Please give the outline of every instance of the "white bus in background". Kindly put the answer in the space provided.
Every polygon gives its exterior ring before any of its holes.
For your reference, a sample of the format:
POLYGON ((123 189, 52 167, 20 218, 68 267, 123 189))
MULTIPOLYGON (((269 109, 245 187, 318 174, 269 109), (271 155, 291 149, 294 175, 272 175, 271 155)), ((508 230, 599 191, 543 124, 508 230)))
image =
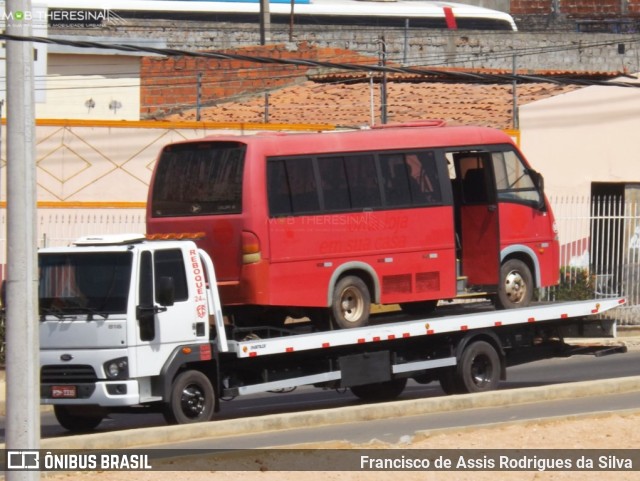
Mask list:
MULTIPOLYGON (((352 0, 296 0, 293 10, 295 24, 374 26, 422 28, 437 28, 516 31, 517 27, 511 15, 501 11, 459 3, 437 1, 401 0, 390 1, 352 0)), ((212 1, 189 0, 43 0, 39 3, 46 5, 51 10, 74 10, 107 9, 125 17, 132 15, 139 17, 173 14, 182 18, 186 15, 193 17, 206 17, 218 21, 257 22, 260 9, 260 0, 212 1)), ((290 0, 272 0, 269 7, 272 23, 290 23, 292 8, 290 0)))

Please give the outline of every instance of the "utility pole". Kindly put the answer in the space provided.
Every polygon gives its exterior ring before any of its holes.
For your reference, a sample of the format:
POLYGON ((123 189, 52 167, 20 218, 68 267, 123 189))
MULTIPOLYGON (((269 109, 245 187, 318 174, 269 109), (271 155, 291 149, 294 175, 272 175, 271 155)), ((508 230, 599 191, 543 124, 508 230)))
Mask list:
MULTIPOLYGON (((387 110, 387 75, 386 71, 382 71, 381 90, 381 121, 382 125, 387 124, 388 119, 387 110)), ((381 36, 379 40, 381 46, 380 55, 380 59, 379 63, 381 67, 386 67, 386 58, 387 54, 386 49, 386 44, 385 37, 381 36)))
MULTIPOLYGON (((32 42, 7 40, 6 44, 7 124, 7 273, 6 340, 6 446, 8 450, 36 450, 40 445, 38 297, 36 233, 35 124, 34 101, 34 52, 32 42)), ((6 20, 6 30, 9 35, 27 37, 32 35, 31 14, 31 0, 6 0, 6 13, 13 13, 6 20)), ((7 471, 6 476, 8 481, 33 481, 41 479, 38 471, 7 471)))
POLYGON ((517 57, 514 53, 512 61, 513 61, 512 66, 513 79, 512 86, 513 93, 512 102, 512 127, 515 131, 519 129, 519 110, 517 90, 517 82, 516 78, 517 72, 517 57))
POLYGON ((291 0, 290 5, 291 8, 290 13, 289 37, 289 41, 293 43, 294 31, 294 23, 295 21, 294 16, 295 0, 291 0))
POLYGON ((204 75, 200 71, 197 75, 197 79, 196 100, 196 121, 200 121, 201 119, 201 108, 202 86, 202 76, 204 75))
POLYGON ((269 0, 260 0, 260 45, 266 45, 270 40, 270 15, 269 0))

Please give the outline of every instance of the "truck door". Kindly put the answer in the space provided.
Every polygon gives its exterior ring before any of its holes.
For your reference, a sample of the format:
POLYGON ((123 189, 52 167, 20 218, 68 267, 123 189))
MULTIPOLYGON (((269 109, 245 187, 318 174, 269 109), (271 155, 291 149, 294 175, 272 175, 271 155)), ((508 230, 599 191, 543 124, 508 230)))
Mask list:
POLYGON ((467 277, 468 284, 478 286, 494 286, 498 284, 500 264, 499 216, 495 185, 491 168, 490 154, 486 152, 473 151, 452 153, 456 176, 456 232, 459 245, 458 255, 462 263, 462 274, 467 277))
POLYGON ((195 322, 194 301, 190 298, 185 266, 184 250, 176 248, 170 248, 142 252, 140 262, 140 277, 138 301, 136 342, 137 374, 141 376, 157 375, 167 359, 177 347, 203 339, 209 335, 204 323, 195 322), (167 291, 172 291, 172 295, 168 296, 167 291))

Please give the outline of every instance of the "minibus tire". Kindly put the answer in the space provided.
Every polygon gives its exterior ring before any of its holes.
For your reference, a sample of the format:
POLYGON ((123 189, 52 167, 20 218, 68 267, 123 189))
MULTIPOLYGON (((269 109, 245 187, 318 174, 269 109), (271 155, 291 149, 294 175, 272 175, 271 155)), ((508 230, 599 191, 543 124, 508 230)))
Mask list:
POLYGON ((344 277, 337 282, 334 288, 331 309, 332 318, 336 327, 342 329, 367 326, 371 307, 370 294, 367 286, 361 278, 356 276, 351 275, 344 277))
POLYGON ((500 267, 500 277, 496 301, 496 308, 501 309, 511 309, 529 306, 532 300, 534 288, 533 277, 529 268, 524 262, 518 259, 509 259, 500 267))
POLYGON ((166 421, 171 424, 187 424, 208 421, 212 419, 215 408, 215 393, 212 384, 206 375, 199 371, 195 370, 188 370, 182 372, 176 376, 171 389, 170 397, 167 402, 163 414, 166 421))

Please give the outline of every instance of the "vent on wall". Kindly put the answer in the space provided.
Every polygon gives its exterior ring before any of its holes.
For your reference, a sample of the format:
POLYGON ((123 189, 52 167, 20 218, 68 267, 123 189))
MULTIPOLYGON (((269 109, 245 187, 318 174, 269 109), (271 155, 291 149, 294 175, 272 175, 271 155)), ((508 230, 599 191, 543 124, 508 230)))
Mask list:
POLYGON ((433 272, 425 272, 416 274, 416 292, 439 291, 440 289, 440 274, 437 270, 433 272))
POLYGON ((404 293, 408 293, 412 292, 412 278, 411 274, 403 274, 401 275, 384 276, 382 280, 383 284, 382 288, 384 294, 404 293))

